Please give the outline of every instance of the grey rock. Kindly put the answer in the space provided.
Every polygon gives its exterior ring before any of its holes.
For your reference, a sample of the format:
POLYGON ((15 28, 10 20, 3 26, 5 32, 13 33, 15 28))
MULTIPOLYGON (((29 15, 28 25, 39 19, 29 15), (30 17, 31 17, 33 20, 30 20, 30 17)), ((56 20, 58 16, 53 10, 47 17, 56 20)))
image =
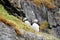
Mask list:
POLYGON ((28 2, 24 2, 23 9, 27 19, 29 20, 27 21, 33 22, 34 19, 36 19, 35 16, 34 12, 30 6, 28 2))
POLYGON ((54 13, 53 13, 49 11, 48 12, 48 22, 51 26, 52 25, 56 26, 56 22, 55 18, 54 13))
POLYGON ((58 38, 60 38, 60 26, 57 26, 57 28, 53 28, 53 35, 58 38))
POLYGON ((54 4, 59 7, 60 7, 60 0, 54 0, 54 4))
POLYGON ((53 15, 55 15, 56 23, 60 25, 60 20, 56 18, 60 17, 60 7, 58 12, 57 10, 57 12, 53 15))
POLYGON ((17 40, 17 38, 18 40, 17 35, 15 31, 12 27, 5 24, 1 22, 0 23, 0 40, 17 40))

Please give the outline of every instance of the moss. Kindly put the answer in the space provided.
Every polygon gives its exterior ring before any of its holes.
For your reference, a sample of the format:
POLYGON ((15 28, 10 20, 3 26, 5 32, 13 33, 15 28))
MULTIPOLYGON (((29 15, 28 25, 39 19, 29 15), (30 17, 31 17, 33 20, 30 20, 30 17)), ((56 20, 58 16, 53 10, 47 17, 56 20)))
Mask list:
POLYGON ((48 22, 47 21, 43 21, 40 25, 40 29, 43 30, 47 28, 48 28, 48 22))

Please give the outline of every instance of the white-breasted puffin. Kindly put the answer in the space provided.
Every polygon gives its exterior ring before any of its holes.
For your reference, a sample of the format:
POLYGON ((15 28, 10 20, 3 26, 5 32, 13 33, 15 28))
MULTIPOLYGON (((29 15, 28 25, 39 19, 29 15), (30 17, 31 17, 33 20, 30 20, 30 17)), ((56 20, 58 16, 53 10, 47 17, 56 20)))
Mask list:
POLYGON ((31 26, 31 23, 27 20, 29 19, 25 18, 23 20, 26 25, 31 26))
POLYGON ((39 32, 39 27, 38 23, 37 25, 38 21, 36 18, 34 21, 33 19, 33 23, 31 27, 36 31, 39 32))

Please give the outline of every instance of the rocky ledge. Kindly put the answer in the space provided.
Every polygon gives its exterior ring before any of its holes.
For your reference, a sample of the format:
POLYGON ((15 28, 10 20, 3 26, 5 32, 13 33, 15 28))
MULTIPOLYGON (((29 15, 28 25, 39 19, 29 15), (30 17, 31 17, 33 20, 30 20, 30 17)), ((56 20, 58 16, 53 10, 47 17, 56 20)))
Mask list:
POLYGON ((58 39, 57 39, 54 37, 51 38, 39 35, 33 33, 27 32, 24 30, 23 31, 23 35, 17 35, 14 29, 10 26, 2 22, 0 22, 0 40, 60 40, 58 39))

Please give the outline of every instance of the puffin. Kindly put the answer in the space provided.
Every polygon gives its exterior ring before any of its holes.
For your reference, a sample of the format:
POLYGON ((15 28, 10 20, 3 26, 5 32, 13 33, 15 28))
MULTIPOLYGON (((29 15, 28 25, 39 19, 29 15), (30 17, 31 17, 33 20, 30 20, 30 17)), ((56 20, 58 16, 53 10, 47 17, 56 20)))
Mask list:
POLYGON ((34 21, 33 19, 33 23, 31 27, 33 28, 31 29, 33 29, 37 32, 39 32, 39 27, 38 23, 37 25, 38 21, 36 18, 34 21))
POLYGON ((26 25, 31 26, 31 24, 26 17, 25 19, 24 17, 23 21, 26 25))

